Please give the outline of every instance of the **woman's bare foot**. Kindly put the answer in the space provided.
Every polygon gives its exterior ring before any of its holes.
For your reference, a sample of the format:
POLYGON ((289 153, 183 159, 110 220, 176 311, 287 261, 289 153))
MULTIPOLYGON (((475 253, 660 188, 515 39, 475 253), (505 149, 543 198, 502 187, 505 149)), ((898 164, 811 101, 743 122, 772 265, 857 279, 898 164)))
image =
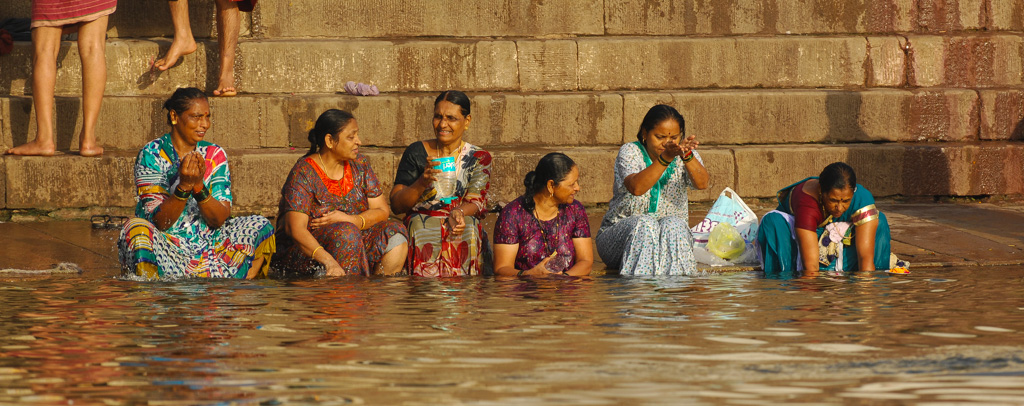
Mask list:
POLYGON ((233 69, 226 72, 222 72, 219 80, 218 87, 213 93, 216 97, 232 97, 237 95, 237 90, 234 85, 234 74, 233 69))
POLYGON ((222 87, 213 91, 213 95, 219 97, 232 97, 237 95, 237 90, 233 87, 222 87))
POLYGON ((186 39, 180 40, 176 37, 173 42, 167 53, 164 57, 157 60, 153 63, 153 67, 161 71, 165 71, 176 65, 180 57, 193 53, 197 50, 197 45, 194 38, 190 37, 186 39))
POLYGON ((56 152, 55 145, 51 143, 43 143, 37 140, 9 149, 5 153, 8 155, 33 156, 53 156, 56 152))
POLYGON ((81 142, 79 149, 79 155, 85 157, 97 157, 103 155, 104 149, 94 143, 87 145, 81 142))

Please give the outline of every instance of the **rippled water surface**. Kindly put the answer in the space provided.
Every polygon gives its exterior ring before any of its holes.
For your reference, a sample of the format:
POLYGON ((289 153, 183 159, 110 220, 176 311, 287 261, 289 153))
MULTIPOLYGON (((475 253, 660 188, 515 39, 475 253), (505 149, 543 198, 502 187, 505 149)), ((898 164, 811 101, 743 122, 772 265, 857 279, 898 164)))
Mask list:
POLYGON ((749 274, 663 279, 596 277, 589 279, 507 280, 472 278, 458 280, 392 279, 344 279, 295 282, 194 280, 156 283, 131 282, 93 275, 0 280, 0 403, 85 404, 635 404, 770 404, 803 402, 821 404, 1024 404, 1024 268, 918 269, 909 275, 891 276, 881 273, 854 277, 791 281, 763 280, 749 274))

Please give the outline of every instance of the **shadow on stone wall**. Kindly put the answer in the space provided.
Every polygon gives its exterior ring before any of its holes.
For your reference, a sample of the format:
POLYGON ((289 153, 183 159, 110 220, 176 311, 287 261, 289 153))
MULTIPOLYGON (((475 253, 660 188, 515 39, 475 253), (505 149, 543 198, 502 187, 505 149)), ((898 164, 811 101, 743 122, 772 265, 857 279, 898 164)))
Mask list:
POLYGON ((828 132, 825 137, 824 142, 833 144, 847 142, 868 142, 873 139, 860 127, 859 119, 862 103, 860 92, 832 91, 827 91, 825 103, 826 114, 828 119, 828 132))
POLYGON ((1024 120, 1019 121, 1010 135, 1010 140, 1024 140, 1024 120))
MULTIPOLYGON (((950 161, 943 148, 934 146, 911 146, 902 150, 902 170, 899 174, 902 187, 902 195, 919 195, 930 196, 956 194, 952 182, 952 173, 950 161)), ((893 176, 897 175, 893 170, 893 176)))

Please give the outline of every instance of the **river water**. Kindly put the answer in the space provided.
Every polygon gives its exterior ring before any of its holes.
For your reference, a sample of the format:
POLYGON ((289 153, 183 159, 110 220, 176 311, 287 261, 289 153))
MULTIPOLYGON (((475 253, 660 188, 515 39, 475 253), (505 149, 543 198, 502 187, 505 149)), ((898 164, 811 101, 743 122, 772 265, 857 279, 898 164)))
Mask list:
POLYGON ((1024 404, 1024 268, 989 267, 972 269, 916 269, 909 275, 874 274, 806 280, 765 280, 747 272, 694 278, 629 278, 608 276, 534 280, 479 278, 435 280, 412 278, 351 278, 294 282, 201 280, 146 282, 120 280, 103 273, 0 281, 0 404, 406 404, 410 405, 621 404, 1024 404))

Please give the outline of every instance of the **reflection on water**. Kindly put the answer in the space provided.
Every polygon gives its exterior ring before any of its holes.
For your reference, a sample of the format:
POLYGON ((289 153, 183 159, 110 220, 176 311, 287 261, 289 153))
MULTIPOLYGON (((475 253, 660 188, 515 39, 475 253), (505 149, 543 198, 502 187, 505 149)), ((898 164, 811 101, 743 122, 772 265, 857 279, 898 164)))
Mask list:
POLYGON ((0 403, 79 404, 497 404, 772 404, 786 402, 847 403, 1024 404, 1024 296, 1024 268, 981 268, 956 270, 917 270, 911 275, 890 276, 883 273, 855 277, 789 281, 763 280, 747 274, 665 279, 615 278, 528 280, 460 279, 347 279, 292 282, 198 280, 156 283, 124 281, 91 275, 0 282, 0 403))

